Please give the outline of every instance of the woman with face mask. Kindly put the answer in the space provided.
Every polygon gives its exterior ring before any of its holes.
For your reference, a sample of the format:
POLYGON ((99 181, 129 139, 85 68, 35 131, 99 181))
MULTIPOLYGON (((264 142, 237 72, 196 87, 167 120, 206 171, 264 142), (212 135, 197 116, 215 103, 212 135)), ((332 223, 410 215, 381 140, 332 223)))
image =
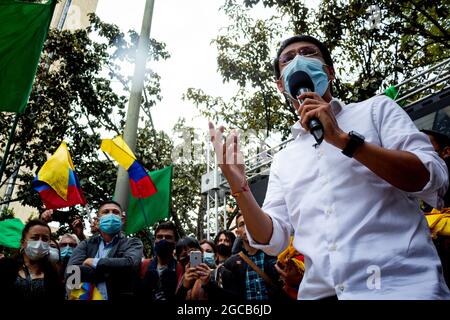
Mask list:
POLYGON ((6 294, 7 298, 17 301, 27 300, 27 301, 44 299, 49 300, 64 300, 64 294, 63 285, 59 280, 57 271, 51 260, 55 258, 50 254, 51 250, 50 243, 51 230, 47 224, 41 220, 30 220, 24 227, 21 238, 19 255, 14 258, 3 258, 10 260, 11 271, 15 274, 10 283, 5 284, 6 294))

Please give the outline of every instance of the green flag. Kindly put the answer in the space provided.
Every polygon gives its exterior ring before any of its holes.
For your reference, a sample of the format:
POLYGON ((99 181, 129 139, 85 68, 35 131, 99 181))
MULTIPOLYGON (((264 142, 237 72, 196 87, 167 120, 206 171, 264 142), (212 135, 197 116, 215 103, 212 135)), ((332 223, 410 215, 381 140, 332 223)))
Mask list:
POLYGON ((32 86, 40 56, 52 17, 54 8, 56 1, 50 0, 46 4, 22 2, 13 0, 0 0, 0 111, 16 112, 21 113, 25 110, 28 99, 31 92, 32 86))
POLYGON ((20 247, 21 234, 24 227, 24 225, 21 220, 17 218, 7 219, 0 221, 0 245, 5 247, 16 248, 16 249, 20 247))
POLYGON ((157 190, 156 194, 146 198, 139 199, 131 196, 128 209, 125 229, 125 233, 128 234, 136 233, 146 227, 150 226, 163 219, 169 217, 171 191, 172 169, 172 165, 159 170, 148 173, 155 185, 157 190))

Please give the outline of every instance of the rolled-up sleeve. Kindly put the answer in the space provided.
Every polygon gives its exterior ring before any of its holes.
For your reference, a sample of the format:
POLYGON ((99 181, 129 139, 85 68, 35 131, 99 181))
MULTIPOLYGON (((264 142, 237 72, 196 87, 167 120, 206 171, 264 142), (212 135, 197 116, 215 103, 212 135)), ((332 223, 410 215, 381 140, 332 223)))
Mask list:
POLYGON ((286 248, 289 244, 290 236, 292 228, 290 222, 288 210, 284 197, 284 192, 277 171, 277 157, 275 156, 272 163, 270 173, 266 195, 263 205, 262 210, 270 216, 273 226, 273 230, 271 238, 268 244, 264 245, 255 242, 250 233, 247 230, 247 236, 252 247, 263 250, 268 255, 276 256, 286 248))
POLYGON ((406 112, 391 99, 385 96, 381 96, 376 98, 372 111, 375 125, 379 133, 382 147, 389 149, 408 151, 417 156, 429 172, 430 179, 423 189, 417 192, 408 193, 422 200, 436 208, 441 208, 443 205, 443 197, 448 187, 448 170, 446 164, 435 151, 427 135, 419 131, 406 112))

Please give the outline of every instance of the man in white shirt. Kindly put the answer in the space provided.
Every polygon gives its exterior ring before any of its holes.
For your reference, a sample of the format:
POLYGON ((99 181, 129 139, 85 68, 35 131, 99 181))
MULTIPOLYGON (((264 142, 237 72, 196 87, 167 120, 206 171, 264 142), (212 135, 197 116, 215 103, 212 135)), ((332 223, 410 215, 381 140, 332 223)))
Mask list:
POLYGON ((295 36, 282 43, 274 63, 278 89, 290 99, 301 119, 292 127, 294 140, 273 158, 267 192, 263 207, 259 207, 248 187, 245 175, 242 155, 239 150, 237 134, 233 132, 222 142, 223 126, 216 130, 210 122, 210 133, 221 169, 244 216, 250 245, 275 256, 288 246, 290 234, 294 232, 294 247, 305 256, 305 275, 299 289, 298 299, 323 299, 335 296, 339 299, 450 299, 450 293, 443 279, 440 261, 432 242, 427 223, 419 207, 419 198, 436 207, 442 206, 442 198, 448 186, 447 168, 435 152, 427 136, 419 131, 402 108, 385 96, 377 96, 362 102, 345 105, 332 97, 330 82, 335 79, 333 65, 328 49, 318 40, 309 36, 295 36), (290 79, 297 70, 307 73, 315 89, 300 95, 291 92, 290 79), (324 131, 323 142, 318 141, 308 132, 311 118, 319 119, 324 131))

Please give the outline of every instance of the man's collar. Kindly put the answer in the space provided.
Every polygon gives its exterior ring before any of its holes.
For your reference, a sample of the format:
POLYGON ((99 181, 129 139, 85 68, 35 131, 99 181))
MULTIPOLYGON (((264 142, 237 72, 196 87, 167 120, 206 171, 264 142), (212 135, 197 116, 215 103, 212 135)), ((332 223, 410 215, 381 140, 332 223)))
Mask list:
MULTIPOLYGON (((291 128, 291 132, 294 139, 295 139, 299 136, 306 133, 307 131, 301 126, 300 121, 299 119, 291 128)), ((344 105, 341 101, 336 98, 332 98, 330 102, 331 107, 333 112, 335 116, 337 115, 341 112, 344 105)))
POLYGON ((122 231, 120 232, 113 237, 110 242, 106 242, 100 234, 100 236, 101 242, 102 240, 105 246, 113 243, 118 239, 123 237, 122 231))

